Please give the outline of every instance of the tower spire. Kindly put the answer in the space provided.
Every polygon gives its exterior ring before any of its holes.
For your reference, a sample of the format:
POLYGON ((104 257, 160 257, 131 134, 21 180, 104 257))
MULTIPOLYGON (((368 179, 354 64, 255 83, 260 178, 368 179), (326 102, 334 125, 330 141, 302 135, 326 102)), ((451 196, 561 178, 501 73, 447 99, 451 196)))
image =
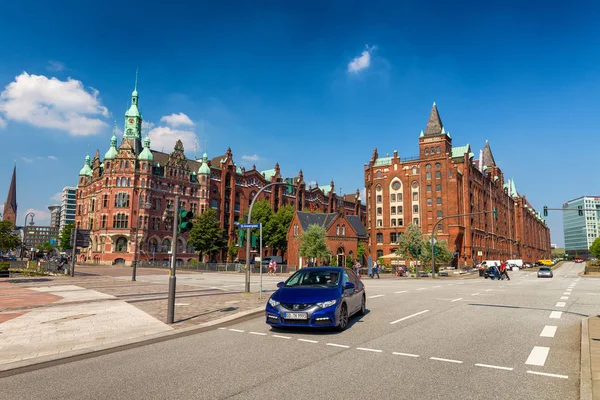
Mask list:
POLYGON ((437 109, 436 103, 434 102, 432 107, 427 125, 425 131, 424 136, 438 135, 443 133, 443 125, 437 109))
POLYGON ((134 90, 135 91, 137 92, 138 78, 139 67, 136 67, 136 77, 135 81, 134 90))
POLYGON ((11 180, 8 193, 6 202, 4 206, 3 216, 3 220, 12 222, 14 226, 16 223, 17 208, 16 189, 16 163, 15 163, 11 180))

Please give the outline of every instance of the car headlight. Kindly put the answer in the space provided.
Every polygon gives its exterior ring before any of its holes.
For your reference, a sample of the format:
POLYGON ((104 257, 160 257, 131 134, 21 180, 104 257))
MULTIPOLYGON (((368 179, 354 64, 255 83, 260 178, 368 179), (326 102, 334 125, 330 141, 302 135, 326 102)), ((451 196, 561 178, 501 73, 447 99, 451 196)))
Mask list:
POLYGON ((275 300, 271 298, 270 298, 268 302, 272 307, 275 307, 279 305, 280 303, 280 302, 275 300))
POLYGON ((332 301, 328 301, 316 303, 316 305, 322 308, 325 308, 330 307, 336 304, 337 300, 330 300, 332 301))

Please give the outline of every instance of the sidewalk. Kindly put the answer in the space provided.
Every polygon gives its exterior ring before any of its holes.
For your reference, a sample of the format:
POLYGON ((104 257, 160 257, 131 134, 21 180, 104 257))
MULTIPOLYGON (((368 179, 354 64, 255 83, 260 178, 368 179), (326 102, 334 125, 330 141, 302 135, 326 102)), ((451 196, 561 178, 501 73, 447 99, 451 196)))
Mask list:
POLYGON ((582 320, 581 365, 581 372, 580 395, 581 400, 586 399, 600 400, 600 315, 582 320))
POLYGON ((22 367, 124 345, 195 329, 254 313, 262 312, 268 293, 264 293, 263 300, 259 299, 258 293, 242 294, 237 281, 230 285, 214 286, 214 278, 224 275, 223 279, 240 279, 239 275, 230 277, 223 274, 210 273, 212 280, 203 281, 202 274, 183 272, 177 274, 178 280, 174 324, 166 325, 168 294, 168 270, 137 268, 137 282, 131 282, 131 269, 122 267, 94 267, 78 266, 75 277, 28 277, 4 279, 0 280, 0 372, 22 367))

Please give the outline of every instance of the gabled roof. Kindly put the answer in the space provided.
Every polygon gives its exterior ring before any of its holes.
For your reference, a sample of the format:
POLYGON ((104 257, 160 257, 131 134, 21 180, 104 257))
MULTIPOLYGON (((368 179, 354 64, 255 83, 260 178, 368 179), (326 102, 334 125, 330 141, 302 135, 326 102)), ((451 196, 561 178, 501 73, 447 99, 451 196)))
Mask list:
POLYGON ((265 179, 268 181, 270 181, 271 177, 272 177, 276 174, 276 170, 274 169, 269 169, 267 170, 259 172, 264 175, 265 179))
POLYGON ((432 107, 427 125, 425 131, 424 136, 428 136, 439 135, 443 133, 443 125, 440 117, 438 111, 435 101, 432 107))
POLYGON ((347 215, 346 218, 348 220, 359 237, 367 237, 367 232, 362 223, 359 217, 355 215, 347 215))
POLYGON ((469 144, 462 146, 452 147, 452 158, 456 158, 460 157, 461 158, 463 157, 465 153, 471 154, 470 148, 469 144))
POLYGON ((486 139, 485 147, 484 145, 482 161, 483 166, 487 166, 489 167, 496 166, 494 158, 492 154, 490 146, 488 141, 486 139))
POLYGON ((317 225, 322 226, 326 229, 329 227, 337 215, 337 213, 331 213, 327 214, 323 213, 312 213, 308 212, 296 211, 297 215, 301 225, 303 231, 306 231, 310 225, 316 224, 317 225))

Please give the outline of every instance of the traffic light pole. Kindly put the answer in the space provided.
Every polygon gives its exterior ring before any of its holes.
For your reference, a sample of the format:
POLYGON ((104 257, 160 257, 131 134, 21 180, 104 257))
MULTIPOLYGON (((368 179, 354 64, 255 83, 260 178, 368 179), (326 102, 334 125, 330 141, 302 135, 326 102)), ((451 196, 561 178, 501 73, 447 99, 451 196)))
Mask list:
POLYGON ((583 212, 586 211, 598 212, 600 210, 597 208, 583 208, 582 206, 578 206, 582 208, 550 208, 546 206, 544 206, 543 213, 544 216, 548 216, 548 210, 565 211, 578 211, 580 216, 583 216, 583 212))
POLYGON ((169 289, 168 300, 167 323, 171 325, 174 321, 175 302, 176 286, 176 256, 177 240, 178 226, 179 204, 179 196, 175 196, 175 204, 173 212, 173 233, 171 247, 171 267, 169 271, 169 289))

